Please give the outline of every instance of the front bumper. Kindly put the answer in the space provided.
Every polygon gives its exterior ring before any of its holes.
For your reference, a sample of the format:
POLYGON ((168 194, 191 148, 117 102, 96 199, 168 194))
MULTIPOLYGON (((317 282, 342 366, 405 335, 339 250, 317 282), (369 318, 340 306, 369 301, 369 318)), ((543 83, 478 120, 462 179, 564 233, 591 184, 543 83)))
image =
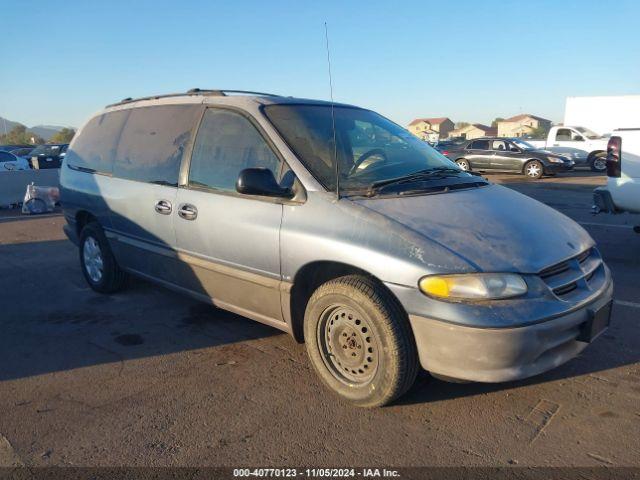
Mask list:
POLYGON ((566 163, 554 163, 548 162, 544 167, 545 173, 559 173, 571 171, 574 169, 574 162, 566 163))
POLYGON ((418 349, 420 363, 424 369, 441 376, 464 380, 483 382, 500 382, 516 380, 539 374, 562 364, 579 354, 589 344, 578 340, 583 327, 590 318, 591 312, 601 308, 611 301, 613 294, 613 284, 610 280, 607 286, 597 298, 579 309, 552 319, 529 325, 510 328, 481 328, 450 323, 415 315, 409 315, 410 321, 418 349))

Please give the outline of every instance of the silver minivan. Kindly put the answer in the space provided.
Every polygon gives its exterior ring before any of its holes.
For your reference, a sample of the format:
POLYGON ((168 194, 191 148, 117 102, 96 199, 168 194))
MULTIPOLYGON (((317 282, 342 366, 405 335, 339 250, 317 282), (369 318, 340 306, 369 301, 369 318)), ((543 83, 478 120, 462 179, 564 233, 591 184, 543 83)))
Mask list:
POLYGON ((138 276, 287 332, 305 343, 311 363, 324 383, 342 397, 360 406, 381 406, 397 398, 411 387, 419 365, 435 376, 450 380, 501 382, 533 376, 557 366, 577 355, 609 325, 613 287, 610 272, 587 231, 564 215, 525 196, 459 169, 454 163, 398 125, 369 110, 342 104, 246 92, 195 89, 185 93, 125 100, 100 111, 78 132, 69 148, 61 173, 61 195, 68 237, 78 245, 82 272, 93 290, 110 294, 124 287, 129 274, 138 276))

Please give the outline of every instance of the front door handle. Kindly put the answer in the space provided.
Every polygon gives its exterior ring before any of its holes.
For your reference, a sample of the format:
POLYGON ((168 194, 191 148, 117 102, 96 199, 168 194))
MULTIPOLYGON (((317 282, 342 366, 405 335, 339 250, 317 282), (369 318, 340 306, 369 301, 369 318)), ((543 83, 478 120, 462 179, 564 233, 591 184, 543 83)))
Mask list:
POLYGON ((186 220, 195 220, 197 217, 197 209, 195 206, 188 204, 183 204, 179 207, 178 214, 178 215, 182 218, 186 220))
POLYGON ((172 210, 172 206, 170 202, 165 200, 161 200, 156 203, 155 207, 155 211, 158 213, 165 215, 169 215, 170 214, 172 210))

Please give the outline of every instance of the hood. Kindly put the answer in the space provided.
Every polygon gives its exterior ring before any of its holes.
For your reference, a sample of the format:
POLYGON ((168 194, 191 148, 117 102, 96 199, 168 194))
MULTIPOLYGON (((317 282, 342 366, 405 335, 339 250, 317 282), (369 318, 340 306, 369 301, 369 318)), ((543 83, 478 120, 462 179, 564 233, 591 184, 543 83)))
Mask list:
POLYGON ((403 197, 393 197, 356 200, 361 205, 404 225, 429 240, 440 244, 460 255, 479 271, 534 273, 577 254, 594 245, 593 241, 586 231, 570 218, 539 202, 512 190, 498 185, 489 186, 440 194, 403 197))

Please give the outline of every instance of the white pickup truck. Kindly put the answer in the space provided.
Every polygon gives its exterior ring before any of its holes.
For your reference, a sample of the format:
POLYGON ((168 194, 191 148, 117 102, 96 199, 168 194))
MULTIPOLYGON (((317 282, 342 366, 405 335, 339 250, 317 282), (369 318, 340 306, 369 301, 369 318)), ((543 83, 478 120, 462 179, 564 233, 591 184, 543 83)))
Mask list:
POLYGON ((606 169, 606 151, 608 139, 584 127, 562 126, 555 126, 550 129, 546 140, 534 140, 526 139, 526 141, 537 148, 549 151, 569 158, 574 161, 576 166, 589 166, 593 171, 602 172, 606 169))
MULTIPOLYGON (((622 129, 614 131, 608 143, 606 163, 607 177, 607 187, 599 187, 594 190, 594 203, 593 210, 595 214, 603 212, 615 214, 625 212, 640 214, 640 128, 622 129)), ((640 234, 640 225, 633 228, 640 234)))

